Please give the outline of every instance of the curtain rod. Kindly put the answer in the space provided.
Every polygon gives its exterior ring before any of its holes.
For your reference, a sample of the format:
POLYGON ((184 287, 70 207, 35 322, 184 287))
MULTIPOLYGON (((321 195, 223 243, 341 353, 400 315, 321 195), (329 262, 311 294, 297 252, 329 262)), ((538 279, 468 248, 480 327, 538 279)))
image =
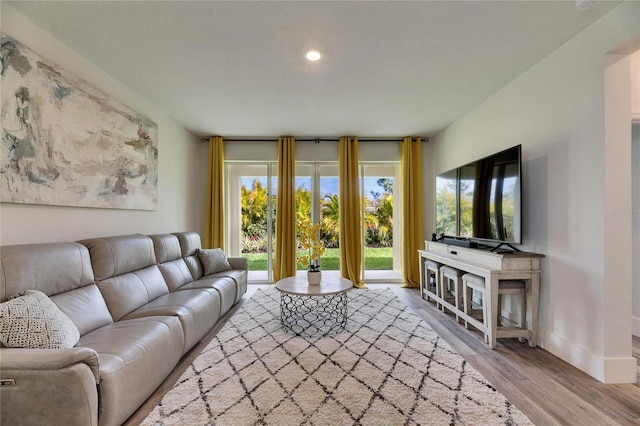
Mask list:
MULTIPOLYGON (((223 138, 224 141, 239 142, 277 142, 279 138, 258 138, 254 139, 250 138, 223 138)), ((317 143, 324 142, 338 142, 340 138, 294 138, 296 142, 313 142, 317 143)), ((402 142, 404 138, 358 138, 358 142, 402 142)), ((200 142, 208 142, 210 139, 210 137, 202 137, 200 142)), ((428 137, 420 137, 423 142, 428 142, 428 137)))

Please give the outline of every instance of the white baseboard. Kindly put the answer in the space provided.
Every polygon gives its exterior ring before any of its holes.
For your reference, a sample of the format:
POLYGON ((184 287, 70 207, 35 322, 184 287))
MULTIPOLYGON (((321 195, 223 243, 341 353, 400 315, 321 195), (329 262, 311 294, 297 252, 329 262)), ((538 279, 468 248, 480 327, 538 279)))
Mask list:
POLYGON ((635 336, 640 337, 640 318, 636 317, 632 317, 632 334, 635 336))
POLYGON ((623 383, 636 383, 637 379, 637 359, 631 356, 626 358, 608 358, 604 359, 604 376, 605 378, 604 383, 610 384, 623 383))
POLYGON ((622 358, 605 358, 586 349, 577 345, 573 342, 555 334, 540 330, 539 337, 539 345, 546 350, 602 382, 607 384, 620 383, 636 383, 636 367, 637 361, 633 356, 622 358))

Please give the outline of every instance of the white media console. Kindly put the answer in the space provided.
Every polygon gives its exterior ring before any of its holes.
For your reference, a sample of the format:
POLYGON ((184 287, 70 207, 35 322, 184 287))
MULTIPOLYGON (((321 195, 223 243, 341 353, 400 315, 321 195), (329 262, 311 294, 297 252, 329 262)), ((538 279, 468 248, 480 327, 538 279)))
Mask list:
POLYGON ((470 248, 430 241, 425 241, 425 250, 419 250, 421 287, 428 297, 435 300, 464 319, 472 320, 462 310, 455 307, 435 293, 431 291, 426 279, 425 262, 429 260, 466 272, 474 274, 484 278, 488 313, 488 335, 490 348, 495 348, 497 338, 515 337, 528 339, 529 346, 536 347, 537 342, 539 293, 541 270, 540 263, 544 255, 540 254, 523 252, 501 253, 490 252, 490 248, 470 248), (496 320, 498 315, 498 292, 500 280, 520 280, 526 283, 527 309, 526 317, 527 323, 526 329, 502 327, 498 328, 496 320))

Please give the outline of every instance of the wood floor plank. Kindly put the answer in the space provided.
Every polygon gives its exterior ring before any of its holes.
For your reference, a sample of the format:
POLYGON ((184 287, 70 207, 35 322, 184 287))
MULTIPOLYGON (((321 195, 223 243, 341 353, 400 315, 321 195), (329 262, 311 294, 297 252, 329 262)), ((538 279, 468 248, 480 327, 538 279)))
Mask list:
MULTIPOLYGON (((452 316, 444 315, 434 305, 420 299, 418 290, 397 288, 396 294, 456 349, 501 392, 537 424, 566 424, 597 425, 640 424, 640 388, 637 384, 621 385, 605 385, 583 372, 540 348, 533 349, 513 339, 500 339, 496 350, 492 351, 481 340, 479 333, 470 333, 455 322, 452 316), (532 403, 527 407, 527 399, 532 403)), ((640 351, 640 339, 635 338, 634 343, 640 351)))
MULTIPOLYGON (((637 384, 605 385, 541 348, 532 348, 513 339, 499 339, 496 349, 492 350, 484 342, 480 332, 467 330, 450 315, 444 314, 431 303, 421 300, 417 289, 406 289, 394 284, 367 284, 371 288, 388 287, 422 319, 432 327, 450 346, 458 352, 499 391, 538 426, 574 425, 595 426, 620 425, 640 425, 640 388, 637 384)), ((223 326, 226 321, 222 321, 184 358, 176 370, 151 397, 127 422, 127 426, 138 425, 155 406, 200 352, 223 326)), ((270 287, 270 285, 250 285, 241 305, 259 288, 270 287)), ((640 358, 640 339, 633 337, 633 356, 640 358)), ((640 359, 638 376, 640 380, 640 359)))

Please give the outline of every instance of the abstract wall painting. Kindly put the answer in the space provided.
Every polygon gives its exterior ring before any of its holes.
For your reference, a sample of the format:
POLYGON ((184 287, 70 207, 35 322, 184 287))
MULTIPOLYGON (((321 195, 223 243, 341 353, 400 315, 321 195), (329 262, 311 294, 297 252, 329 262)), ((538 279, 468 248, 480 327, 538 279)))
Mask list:
POLYGON ((53 63, 43 58, 16 40, 3 34, 1 38, 0 57, 1 121, 0 198, 1 202, 88 207, 149 210, 157 209, 158 161, 157 124, 135 112, 53 63))

